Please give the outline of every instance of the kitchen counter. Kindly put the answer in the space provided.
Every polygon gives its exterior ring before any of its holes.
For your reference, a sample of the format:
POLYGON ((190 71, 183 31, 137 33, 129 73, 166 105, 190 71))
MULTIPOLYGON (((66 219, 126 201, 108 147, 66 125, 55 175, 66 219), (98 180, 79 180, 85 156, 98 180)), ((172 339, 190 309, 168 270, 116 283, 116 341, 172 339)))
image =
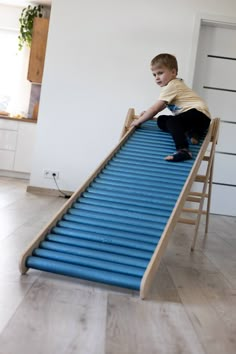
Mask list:
POLYGON ((13 117, 4 115, 0 115, 0 119, 4 119, 13 121, 17 121, 21 122, 20 121, 28 123, 37 123, 37 120, 29 118, 27 118, 21 117, 23 118, 17 117, 13 117))

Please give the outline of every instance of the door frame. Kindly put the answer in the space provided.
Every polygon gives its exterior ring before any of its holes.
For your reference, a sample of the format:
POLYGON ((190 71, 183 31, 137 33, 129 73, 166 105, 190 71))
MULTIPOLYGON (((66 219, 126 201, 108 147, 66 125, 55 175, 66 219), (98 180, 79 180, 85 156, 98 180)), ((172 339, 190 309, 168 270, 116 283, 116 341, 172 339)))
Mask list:
POLYGON ((195 20, 192 41, 192 48, 191 52, 190 57, 189 76, 188 74, 190 86, 191 88, 193 85, 194 75, 196 64, 198 47, 200 34, 200 30, 202 25, 213 25, 217 27, 226 28, 234 28, 236 31, 236 18, 234 17, 229 17, 207 14, 200 13, 196 15, 195 20))
MULTIPOLYGON (((201 39, 200 37, 201 31, 204 26, 214 27, 220 29, 230 29, 236 31, 236 18, 219 16, 210 15, 198 14, 195 19, 195 23, 194 27, 192 43, 192 48, 190 60, 191 60, 189 70, 190 68, 189 74, 189 78, 192 88, 193 86, 195 77, 195 73, 198 66, 199 54, 199 44, 201 39)), ((219 196, 221 196, 223 191, 222 187, 227 185, 228 190, 227 194, 230 192, 230 188, 235 188, 232 191, 234 197, 235 189, 236 187, 230 184, 230 182, 222 183, 218 182, 213 182, 213 188, 214 188, 212 196, 212 204, 214 204, 213 213, 217 213, 219 214, 226 215, 226 213, 231 216, 235 216, 235 214, 231 214, 231 210, 230 212, 228 207, 227 211, 219 206, 219 196)))

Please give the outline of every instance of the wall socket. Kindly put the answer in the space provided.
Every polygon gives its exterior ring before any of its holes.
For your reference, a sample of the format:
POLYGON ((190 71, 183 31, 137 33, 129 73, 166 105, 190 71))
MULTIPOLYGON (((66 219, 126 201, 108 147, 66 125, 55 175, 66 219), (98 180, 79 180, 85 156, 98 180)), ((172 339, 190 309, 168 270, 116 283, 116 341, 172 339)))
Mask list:
POLYGON ((45 169, 43 172, 44 179, 45 178, 52 179, 56 178, 54 179, 59 179, 59 171, 57 171, 45 169))

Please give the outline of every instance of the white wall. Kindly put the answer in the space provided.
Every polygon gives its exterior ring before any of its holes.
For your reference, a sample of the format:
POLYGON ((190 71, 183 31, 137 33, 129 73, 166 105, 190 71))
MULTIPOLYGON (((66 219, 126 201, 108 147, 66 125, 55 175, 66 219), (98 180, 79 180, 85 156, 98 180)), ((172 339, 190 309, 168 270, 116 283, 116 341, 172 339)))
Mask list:
POLYGON ((50 23, 47 52, 41 97, 38 126, 38 134, 35 150, 30 185, 40 187, 55 188, 54 181, 42 178, 44 168, 60 171, 59 185, 61 189, 74 190, 78 188, 117 142, 129 107, 133 107, 139 112, 151 104, 158 97, 159 91, 152 78, 149 68, 151 58, 161 52, 169 52, 177 56, 179 63, 179 76, 183 77, 187 83, 191 82, 190 76, 192 47, 194 36, 195 17, 201 12, 219 16, 230 16, 236 12, 236 0, 172 0, 130 0, 126 1, 100 0, 53 0, 50 23))
POLYGON ((4 28, 11 29, 15 30, 19 28, 19 20, 20 14, 22 10, 22 7, 10 6, 4 5, 0 3, 0 24, 1 28, 4 28))

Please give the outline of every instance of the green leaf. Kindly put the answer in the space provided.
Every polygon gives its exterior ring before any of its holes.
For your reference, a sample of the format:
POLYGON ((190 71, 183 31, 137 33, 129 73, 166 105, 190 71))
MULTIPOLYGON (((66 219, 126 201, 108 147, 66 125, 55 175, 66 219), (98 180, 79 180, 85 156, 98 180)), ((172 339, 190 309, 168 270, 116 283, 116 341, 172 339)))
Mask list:
POLYGON ((18 40, 18 49, 21 51, 25 43, 29 47, 31 46, 32 38, 33 22, 35 17, 43 17, 43 13, 42 12, 43 6, 41 5, 36 6, 28 5, 27 7, 22 10, 19 20, 20 26, 18 40))

